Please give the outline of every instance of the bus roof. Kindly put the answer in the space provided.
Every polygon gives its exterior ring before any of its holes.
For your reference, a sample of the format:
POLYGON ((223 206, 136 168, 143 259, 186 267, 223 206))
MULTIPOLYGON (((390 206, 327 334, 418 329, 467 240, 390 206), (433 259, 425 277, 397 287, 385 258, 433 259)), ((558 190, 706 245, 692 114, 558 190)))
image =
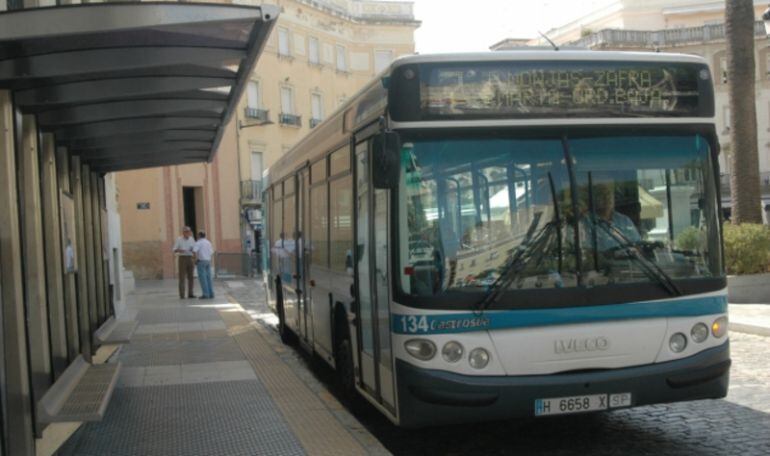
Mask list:
POLYGON ((385 74, 389 74, 394 69, 404 64, 451 62, 508 61, 525 60, 530 61, 535 60, 610 61, 668 62, 701 63, 708 63, 705 59, 697 55, 676 53, 646 52, 613 51, 573 50, 546 51, 541 48, 535 50, 491 51, 486 52, 460 53, 418 54, 400 57, 392 62, 385 74))

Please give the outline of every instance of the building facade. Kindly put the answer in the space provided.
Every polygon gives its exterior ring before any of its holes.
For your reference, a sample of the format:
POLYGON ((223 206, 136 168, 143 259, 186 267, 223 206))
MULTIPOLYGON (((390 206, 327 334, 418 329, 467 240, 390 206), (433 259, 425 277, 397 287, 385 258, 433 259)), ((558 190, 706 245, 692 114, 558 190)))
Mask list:
POLYGON ((250 253, 257 248, 262 231, 261 213, 262 173, 311 129, 320 123, 396 57, 414 53, 414 30, 420 25, 413 16, 412 2, 349 0, 284 0, 271 2, 280 6, 281 13, 225 135, 213 162, 118 173, 117 178, 122 219, 125 265, 138 278, 174 277, 175 269, 171 248, 183 225, 205 230, 219 254, 237 254, 250 253))
MULTIPOLYGON (((724 20, 724 2, 689 0, 654 0, 643 2, 631 0, 617 0, 560 27, 551 30, 545 34, 558 45, 566 45, 597 50, 662 51, 699 55, 708 61, 714 78, 717 131, 723 152, 720 157, 723 204, 729 207, 729 185, 730 165, 726 155, 730 152, 729 135, 729 113, 727 86, 728 82, 724 20)), ((755 17, 756 102, 758 133, 758 143, 761 186, 764 204, 770 204, 770 46, 761 17, 768 4, 764 1, 754 1, 755 17)), ((502 40, 491 47, 492 50, 507 50, 520 48, 523 40, 502 40)), ((549 45, 542 37, 526 41, 525 46, 538 46, 549 45)))

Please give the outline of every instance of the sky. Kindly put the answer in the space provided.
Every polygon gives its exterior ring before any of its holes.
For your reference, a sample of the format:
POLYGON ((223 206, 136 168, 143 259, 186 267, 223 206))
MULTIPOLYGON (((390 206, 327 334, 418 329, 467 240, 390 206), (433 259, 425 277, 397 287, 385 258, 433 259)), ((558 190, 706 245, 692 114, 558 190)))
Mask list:
POLYGON ((422 21, 422 26, 415 31, 416 50, 420 53, 480 51, 488 51, 489 46, 505 38, 533 38, 538 36, 538 31, 543 32, 576 19, 599 6, 609 3, 609 0, 474 0, 470 1, 448 0, 414 0, 414 10, 415 18, 422 21))

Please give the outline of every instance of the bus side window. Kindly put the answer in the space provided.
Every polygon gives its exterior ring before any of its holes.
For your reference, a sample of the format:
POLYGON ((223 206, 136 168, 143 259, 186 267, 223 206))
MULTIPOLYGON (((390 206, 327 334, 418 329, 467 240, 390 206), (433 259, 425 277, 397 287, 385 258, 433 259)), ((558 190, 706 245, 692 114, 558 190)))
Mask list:
POLYGON ((345 272, 353 276, 352 259, 353 228, 352 223, 352 179, 350 175, 331 181, 329 186, 330 218, 330 242, 329 249, 331 270, 339 272, 345 272))

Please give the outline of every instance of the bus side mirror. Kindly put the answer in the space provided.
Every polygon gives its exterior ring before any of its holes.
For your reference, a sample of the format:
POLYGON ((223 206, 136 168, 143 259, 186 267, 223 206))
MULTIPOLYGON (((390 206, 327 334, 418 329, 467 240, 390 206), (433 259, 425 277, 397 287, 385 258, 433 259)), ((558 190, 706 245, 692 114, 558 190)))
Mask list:
POLYGON ((390 189, 394 188, 398 185, 400 157, 400 139, 397 133, 390 131, 384 131, 374 138, 372 155, 373 159, 372 176, 372 181, 374 188, 381 189, 390 189))

